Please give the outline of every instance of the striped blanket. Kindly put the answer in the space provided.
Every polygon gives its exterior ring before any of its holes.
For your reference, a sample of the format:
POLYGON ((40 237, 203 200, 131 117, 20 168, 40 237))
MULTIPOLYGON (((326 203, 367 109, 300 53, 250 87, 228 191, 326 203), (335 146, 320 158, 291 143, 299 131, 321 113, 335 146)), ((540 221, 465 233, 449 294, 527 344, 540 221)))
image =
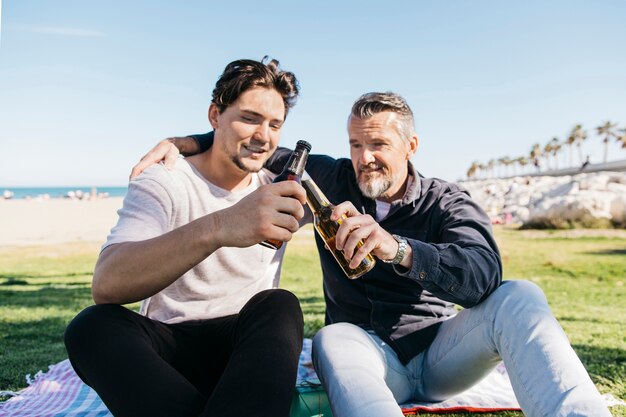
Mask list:
POLYGON ((76 374, 67 359, 50 367, 47 373, 38 372, 33 379, 27 378, 30 385, 0 405, 0 417, 63 417, 67 416, 76 417, 113 417, 95 392, 81 381, 76 374))
MULTIPOLYGON (((0 405, 0 417, 113 417, 96 393, 82 382, 74 372, 68 360, 52 365, 46 373, 40 372, 31 379, 27 377, 30 386, 14 394, 10 399, 0 405)), ((442 403, 420 403, 404 404, 402 408, 405 413, 420 411, 442 412, 465 411, 481 411, 520 410, 504 367, 498 367, 482 382, 464 393, 442 403)), ((311 364, 311 341, 306 338, 300 360, 297 385, 318 385, 319 381, 311 364)))

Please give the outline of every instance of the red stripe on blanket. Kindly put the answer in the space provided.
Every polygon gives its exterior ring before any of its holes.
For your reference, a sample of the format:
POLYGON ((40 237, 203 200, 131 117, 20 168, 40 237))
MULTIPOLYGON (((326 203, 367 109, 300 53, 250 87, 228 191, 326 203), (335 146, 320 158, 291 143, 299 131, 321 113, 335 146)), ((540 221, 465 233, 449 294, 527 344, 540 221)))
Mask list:
POLYGON ((427 412, 437 414, 445 414, 457 412, 489 413, 495 412, 506 411, 521 411, 521 408, 490 408, 468 407, 467 406, 459 407, 435 408, 423 406, 417 406, 419 407, 402 408, 403 415, 414 414, 417 412, 427 412))

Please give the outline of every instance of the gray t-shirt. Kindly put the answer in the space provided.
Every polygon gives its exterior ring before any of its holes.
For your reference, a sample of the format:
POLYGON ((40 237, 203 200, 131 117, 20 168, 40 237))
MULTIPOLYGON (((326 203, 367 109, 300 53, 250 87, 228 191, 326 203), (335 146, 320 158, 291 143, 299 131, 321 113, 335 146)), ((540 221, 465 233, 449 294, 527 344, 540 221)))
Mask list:
MULTIPOLYGON (((246 248, 222 247, 160 292, 142 302, 140 313, 159 321, 169 323, 214 318, 238 313, 245 303, 258 292, 279 286, 280 266, 286 244, 278 251, 257 245, 246 248)), ((179 158, 173 170, 168 170, 162 165, 156 165, 146 169, 144 173, 131 181, 122 208, 118 211, 119 219, 117 224, 111 231, 102 249, 114 244, 131 241, 141 241, 159 236, 210 213, 230 207, 262 185, 271 182, 273 175, 265 169, 254 175, 251 184, 243 190, 232 192, 220 188, 209 182, 186 161, 179 158)), ((164 259, 154 264, 152 268, 159 268, 159 262, 169 262, 164 259)))

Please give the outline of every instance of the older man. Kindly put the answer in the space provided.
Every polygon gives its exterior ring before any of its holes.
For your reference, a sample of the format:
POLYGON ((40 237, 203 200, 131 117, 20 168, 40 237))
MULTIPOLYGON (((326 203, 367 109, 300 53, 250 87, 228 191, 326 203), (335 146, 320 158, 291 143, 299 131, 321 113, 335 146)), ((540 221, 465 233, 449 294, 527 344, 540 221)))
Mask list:
MULTIPOLYGON (((323 271, 327 326, 318 332, 313 343, 314 365, 328 394, 334 417, 403 416, 398 404, 411 400, 441 401, 467 389, 482 379, 502 360, 506 364, 517 399, 527 416, 610 416, 606 406, 553 315, 540 288, 528 281, 501 281, 502 269, 500 257, 487 215, 461 187, 441 180, 420 177, 409 160, 419 147, 411 109, 402 97, 393 93, 368 93, 354 103, 348 124, 351 159, 334 159, 327 156, 311 155, 306 169, 332 202, 339 202, 333 216, 347 215, 337 234, 336 244, 356 266, 368 251, 381 260, 374 269, 358 280, 347 280, 320 238, 316 237, 323 271), (365 244, 355 252, 356 242, 361 239, 365 244), (453 304, 465 307, 458 314, 453 304)), ((269 164, 274 169, 280 167, 285 157, 285 151, 276 153, 269 164)), ((208 136, 198 136, 199 143, 205 147, 211 142, 208 136)))

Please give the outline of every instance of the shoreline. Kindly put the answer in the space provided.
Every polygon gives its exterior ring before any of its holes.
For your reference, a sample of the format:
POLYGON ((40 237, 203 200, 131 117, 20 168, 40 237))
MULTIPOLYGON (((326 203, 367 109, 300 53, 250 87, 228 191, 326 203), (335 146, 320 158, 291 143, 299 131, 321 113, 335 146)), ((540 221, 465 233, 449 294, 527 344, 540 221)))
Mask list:
POLYGON ((127 192, 128 186, 101 186, 97 187, 93 187, 0 187, 0 201, 5 200, 25 199, 30 200, 69 199, 90 200, 114 197, 123 197, 127 192))

